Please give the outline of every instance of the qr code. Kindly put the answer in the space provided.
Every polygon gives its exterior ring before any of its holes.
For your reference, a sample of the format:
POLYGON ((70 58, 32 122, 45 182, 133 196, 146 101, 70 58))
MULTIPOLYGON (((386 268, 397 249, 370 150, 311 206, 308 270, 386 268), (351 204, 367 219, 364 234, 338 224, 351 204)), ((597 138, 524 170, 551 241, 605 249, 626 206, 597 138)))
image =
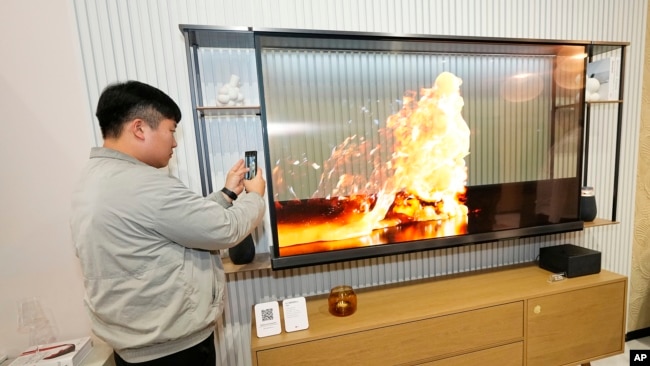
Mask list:
POLYGON ((270 321, 274 320, 273 313, 273 309, 271 308, 267 308, 269 309, 262 309, 261 312, 262 317, 262 321, 270 321))

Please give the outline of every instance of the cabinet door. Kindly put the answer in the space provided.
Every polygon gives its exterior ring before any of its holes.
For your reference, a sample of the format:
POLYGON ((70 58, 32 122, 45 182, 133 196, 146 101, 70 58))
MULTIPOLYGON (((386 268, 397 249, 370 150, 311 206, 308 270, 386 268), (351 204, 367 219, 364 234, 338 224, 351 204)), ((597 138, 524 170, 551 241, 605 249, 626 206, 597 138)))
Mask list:
POLYGON ((519 366, 523 365, 523 341, 515 343, 483 350, 445 359, 422 364, 418 366, 473 366, 477 365, 486 366, 519 366))
POLYGON ((622 281, 553 295, 530 299, 527 303, 527 366, 565 365, 583 363, 602 356, 623 352, 624 342, 625 296, 626 283, 622 281))

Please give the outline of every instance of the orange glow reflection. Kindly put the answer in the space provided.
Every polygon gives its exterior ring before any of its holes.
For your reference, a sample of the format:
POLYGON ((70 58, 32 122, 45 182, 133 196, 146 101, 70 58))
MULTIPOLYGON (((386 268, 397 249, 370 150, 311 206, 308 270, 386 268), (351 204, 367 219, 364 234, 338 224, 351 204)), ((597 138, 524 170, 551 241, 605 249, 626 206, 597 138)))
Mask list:
POLYGON ((502 93, 503 99, 513 102, 522 102, 532 100, 539 96, 543 90, 543 80, 538 74, 528 73, 521 73, 510 76, 506 79, 502 93))
POLYGON ((555 80, 558 85, 563 88, 573 90, 582 88, 583 82, 583 76, 585 72, 585 60, 588 55, 584 53, 584 49, 580 47, 570 46, 563 46, 556 57, 556 67, 554 73, 555 80))

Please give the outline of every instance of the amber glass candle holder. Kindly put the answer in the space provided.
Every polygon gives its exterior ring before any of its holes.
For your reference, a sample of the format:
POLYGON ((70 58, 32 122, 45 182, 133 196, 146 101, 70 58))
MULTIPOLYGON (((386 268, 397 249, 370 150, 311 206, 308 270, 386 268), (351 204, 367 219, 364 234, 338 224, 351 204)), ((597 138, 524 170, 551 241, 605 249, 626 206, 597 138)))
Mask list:
POLYGON ((351 315, 357 310, 357 297, 351 286, 345 285, 337 286, 331 289, 328 299, 328 307, 329 311, 332 315, 342 317, 351 315))

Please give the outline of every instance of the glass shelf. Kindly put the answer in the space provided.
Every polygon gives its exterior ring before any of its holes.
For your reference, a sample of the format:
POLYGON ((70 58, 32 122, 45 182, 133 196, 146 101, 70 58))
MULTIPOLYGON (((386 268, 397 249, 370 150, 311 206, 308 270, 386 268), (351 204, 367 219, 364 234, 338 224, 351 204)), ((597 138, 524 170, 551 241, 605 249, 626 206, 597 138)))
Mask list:
POLYGON ((218 107, 216 106, 200 107, 195 108, 204 116, 217 117, 221 116, 226 117, 234 115, 260 115, 260 106, 255 105, 253 106, 230 106, 218 107))
POLYGON ((584 227, 585 229, 589 228, 618 224, 620 223, 617 221, 613 221, 605 219, 597 218, 594 221, 590 222, 584 222, 584 227))
POLYGON ((573 104, 569 104, 557 105, 555 108, 559 110, 572 110, 575 108, 580 108, 582 105, 578 103, 571 103, 573 104))
POLYGON ((623 100, 602 100, 598 101, 586 101, 587 104, 610 104, 623 103, 623 100))

